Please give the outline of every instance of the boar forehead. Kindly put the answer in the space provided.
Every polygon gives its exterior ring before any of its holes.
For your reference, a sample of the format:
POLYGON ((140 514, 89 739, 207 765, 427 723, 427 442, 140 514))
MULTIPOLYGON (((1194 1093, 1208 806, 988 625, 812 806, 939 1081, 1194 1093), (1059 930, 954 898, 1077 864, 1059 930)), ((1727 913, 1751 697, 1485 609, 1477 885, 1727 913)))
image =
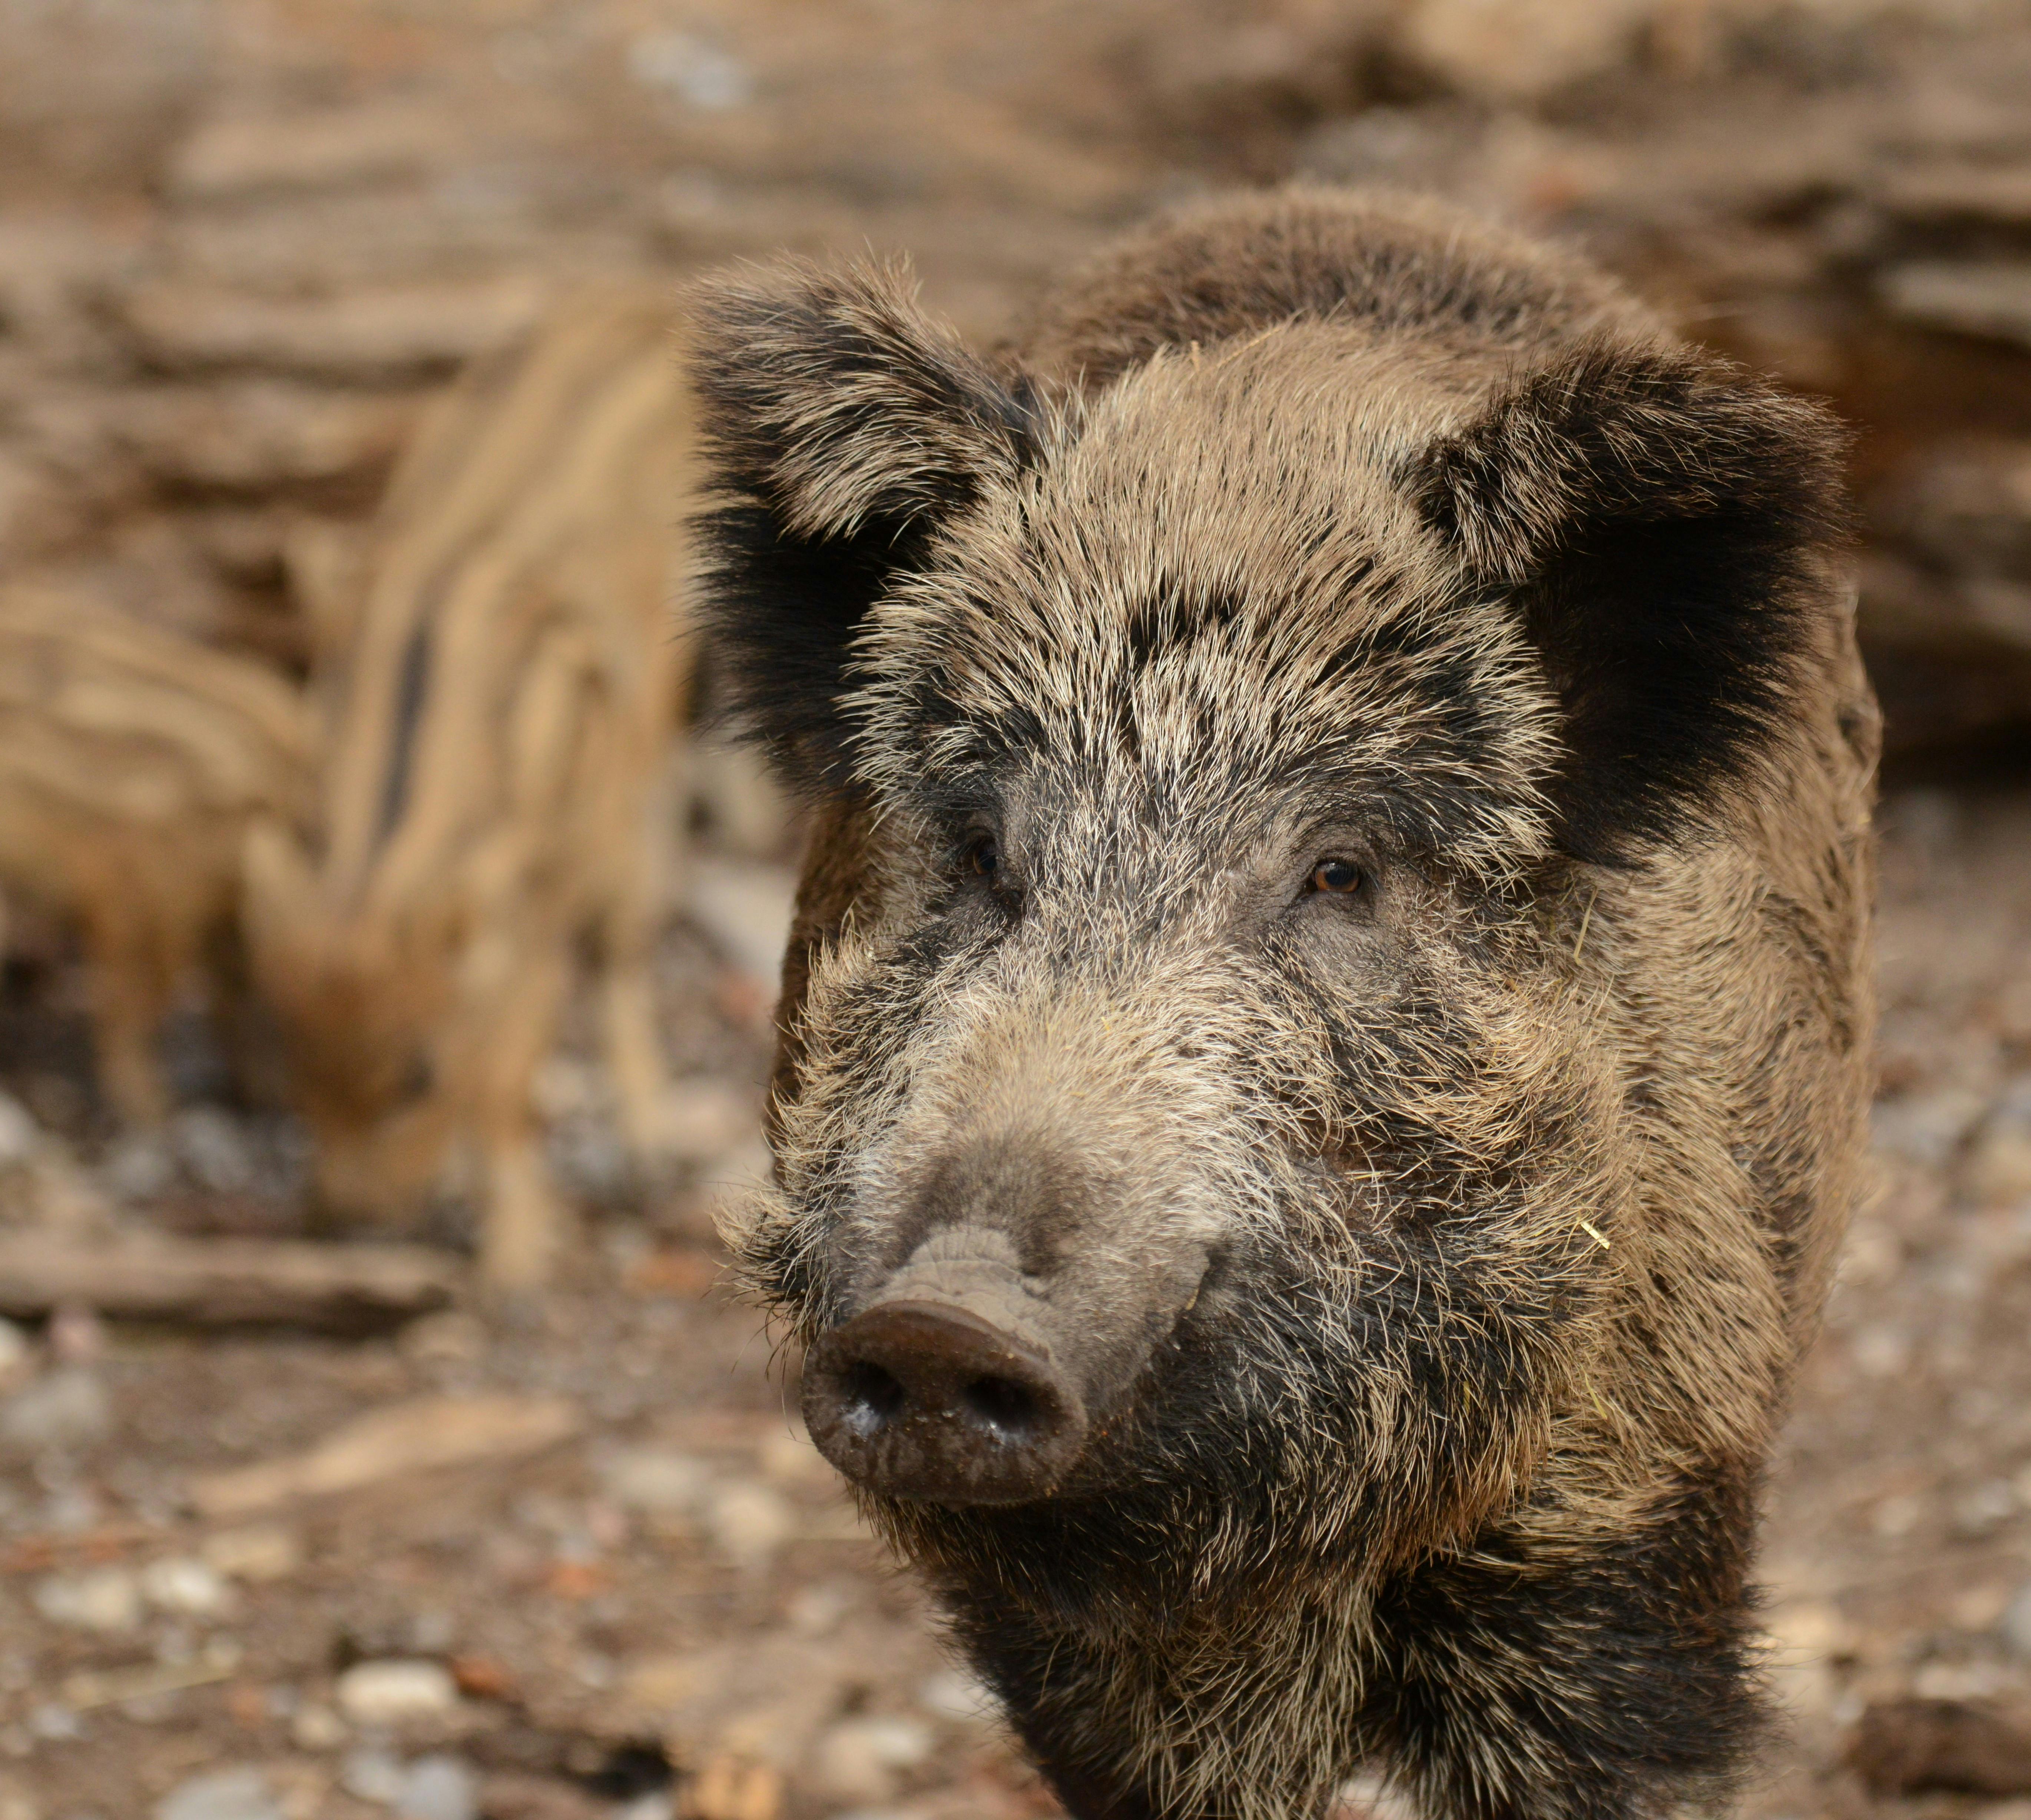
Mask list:
POLYGON ((1468 873, 1499 877, 1544 852, 1548 838, 1542 784, 1556 754, 1552 702, 1537 663, 1504 604, 1479 595, 1406 499, 1396 475, 1459 408, 1443 367, 1415 372, 1299 325, 1220 357, 1165 356, 1045 429, 1039 463, 1016 483, 993 488, 935 540, 927 565, 876 605, 861 645, 855 698, 863 776, 885 795, 937 806, 997 796, 1009 773, 1043 772, 1085 794, 1139 802, 1149 816, 1221 821, 1237 802, 1310 788, 1376 821, 1381 837, 1468 873))

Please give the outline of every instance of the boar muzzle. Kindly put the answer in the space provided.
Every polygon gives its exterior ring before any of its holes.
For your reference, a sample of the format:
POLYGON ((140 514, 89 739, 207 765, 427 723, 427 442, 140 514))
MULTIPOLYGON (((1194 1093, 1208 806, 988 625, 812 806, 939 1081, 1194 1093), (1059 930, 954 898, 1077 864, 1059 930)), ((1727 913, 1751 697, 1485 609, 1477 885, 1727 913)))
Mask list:
POLYGON ((952 1506, 1023 1503, 1049 1495, 1083 1451, 1090 1423, 1075 1377, 1053 1357, 1040 1298, 1017 1270, 997 1256, 963 1256, 964 1245, 941 1234, 885 1286, 877 1301, 818 1338, 804 1363, 803 1404, 807 1425, 821 1453, 859 1486, 892 1497, 952 1506))

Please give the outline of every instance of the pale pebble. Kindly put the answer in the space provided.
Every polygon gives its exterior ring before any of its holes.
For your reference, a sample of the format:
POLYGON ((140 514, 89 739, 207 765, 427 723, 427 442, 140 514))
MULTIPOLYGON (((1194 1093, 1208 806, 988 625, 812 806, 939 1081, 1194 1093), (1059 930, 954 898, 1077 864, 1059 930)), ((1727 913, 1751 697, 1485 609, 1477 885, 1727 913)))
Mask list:
POLYGON ((282 1820, 281 1811, 272 1796, 266 1777, 255 1768, 244 1766, 204 1772, 183 1782, 155 1806, 154 1820, 282 1820))
POLYGON ((0 1442, 18 1455, 88 1447, 104 1439, 111 1428, 111 1401, 97 1373, 82 1365, 60 1366, 22 1388, 0 1404, 0 1442))
POLYGON ((899 1773, 919 1766, 930 1756, 934 1740, 930 1728, 921 1721, 896 1718, 874 1717, 845 1721, 832 1727, 819 1740, 813 1755, 815 1783, 834 1800, 878 1803, 893 1796, 899 1773))
POLYGON ((701 1461, 689 1455, 672 1450, 632 1449, 613 1452, 599 1462, 597 1469, 605 1497, 623 1508, 648 1513, 668 1514, 688 1512, 695 1506, 710 1482, 710 1472, 701 1461))
POLYGON ((336 1682, 335 1694, 339 1710, 346 1719, 355 1725, 393 1726, 449 1714, 457 1706, 457 1689, 451 1674, 440 1664, 431 1661, 397 1658, 363 1662, 346 1670, 336 1682))
POLYGON ((347 1754, 339 1767, 339 1785, 345 1792, 360 1800, 384 1807, 391 1805, 398 1797, 404 1785, 404 1767, 397 1758, 384 1747, 363 1744, 347 1754))
POLYGON ((300 1706, 290 1719, 291 1740, 302 1751, 317 1752, 333 1750, 343 1743, 349 1734, 348 1727, 328 1706, 313 1703, 300 1706))
POLYGON ((2010 1601, 1999 1621, 1998 1629, 2005 1644, 2018 1658, 2031 1662, 2031 1582, 2028 1582, 2010 1601))
POLYGON ((28 1162, 38 1146, 40 1133, 36 1122, 24 1105, 12 1095, 0 1091, 0 1170, 13 1169, 28 1162))
POLYGON ((109 1634, 130 1632, 139 1627, 143 1614, 142 1595, 133 1576, 121 1568, 110 1567, 73 1574, 52 1576, 42 1580, 35 1589, 34 1604, 42 1616, 54 1624, 109 1634))
POLYGON ((401 1785, 392 1803, 400 1820, 477 1820, 479 1811, 479 1784, 472 1769, 460 1759, 446 1753, 434 1753, 418 1759, 403 1773, 401 1785))
POLYGON ((781 1495, 759 1483, 738 1483, 721 1487, 711 1498, 706 1513, 706 1527, 716 1546, 729 1558, 744 1566, 759 1566, 770 1559, 796 1532, 795 1511, 781 1495))
POLYGON ((208 1617, 220 1614, 231 1602, 230 1591, 218 1572, 203 1560, 186 1557, 170 1557, 151 1562, 141 1572, 141 1591, 149 1603, 162 1611, 192 1617, 208 1617))
POLYGON ((263 1524, 218 1532, 206 1539, 199 1551, 202 1561, 217 1574, 252 1584, 263 1584, 285 1577, 302 1565, 301 1543, 294 1532, 282 1525, 263 1524))

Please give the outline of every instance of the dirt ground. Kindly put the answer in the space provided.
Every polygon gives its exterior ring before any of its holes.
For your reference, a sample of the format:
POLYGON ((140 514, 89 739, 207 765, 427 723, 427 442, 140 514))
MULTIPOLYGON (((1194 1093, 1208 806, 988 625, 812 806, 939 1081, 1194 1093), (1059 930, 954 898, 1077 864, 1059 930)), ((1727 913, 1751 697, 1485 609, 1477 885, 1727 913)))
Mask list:
MULTIPOLYGON (((2018 270, 2031 221, 2031 21, 2007 6, 1418 4, 761 0, 41 0, 0 10, 0 576, 55 566, 148 616, 300 676, 308 658, 289 553, 304 524, 359 519, 421 402, 576 277, 619 268, 669 278, 772 248, 911 249, 936 304, 982 334, 1012 321, 1038 277, 1155 203, 1291 173, 1428 181, 1589 244, 1715 342, 1836 399, 1858 422, 1871 531, 1864 611, 1903 750, 2021 719, 2031 700, 2031 280, 1971 296, 1955 259, 2018 270)), ((714 1205, 758 1165, 770 929, 784 917, 794 830, 736 850, 706 835, 662 951, 664 1032, 676 1077, 726 1128, 681 1180, 631 1183, 583 1030, 543 1074, 554 1161, 582 1211, 583 1234, 538 1313, 506 1324, 460 1306, 363 1336, 107 1323, 85 1305, 0 1334, 0 1820, 1010 1820, 1055 1811, 796 1427, 794 1365, 716 1286, 714 1205)), ((1912 1699, 1962 1713, 2031 1706, 2031 776, 1987 751, 1902 760, 1884 813, 1880 1164, 1772 1480, 1765 1565, 1771 1668, 1791 1718, 1747 1806, 1752 1820, 2031 1815, 2030 1741, 1986 1793, 1873 1793, 1854 1767, 1912 1699)), ((161 1144, 123 1137, 95 1096, 76 951, 58 923, 11 905, 0 1022, 0 1227, 282 1238, 304 1233, 303 1138, 285 1112, 234 1090, 201 1018, 180 1020, 168 1049, 182 1109, 161 1144)))
MULTIPOLYGON (((388 1812, 544 1820, 617 1814, 1014 1816, 1052 1812, 938 1643, 923 1604, 870 1542, 795 1423, 793 1362, 773 1353, 754 1316, 714 1292, 718 1258, 700 1234, 715 1180, 639 1211, 609 1204, 535 1322, 502 1331, 456 1310, 360 1340, 102 1327, 81 1313, 22 1340, 0 1427, 0 1814, 9 1820, 278 1814, 357 1820, 388 1812), (303 1452, 363 1414, 435 1397, 513 1398, 499 1453, 306 1498, 218 1502, 220 1472, 303 1452), (233 1800, 151 1809, 164 1795, 238 1770, 233 1800)), ((1844 1759, 1869 1702, 2031 1698, 2031 791, 1905 789, 1886 803, 1882 916, 1884 1088, 1877 1126, 1880 1187, 1854 1227, 1824 1338, 1805 1375, 1772 1483, 1765 1564, 1773 1671, 1791 1719, 1747 1811, 1757 1817, 2022 1814, 2022 1802, 1871 1798, 1844 1759)), ((710 1007, 746 1003, 747 983, 688 927, 673 932, 667 957, 673 1049, 752 1090, 764 1062, 755 1025, 710 1007)), ((285 1230, 283 1202, 188 1190, 157 1211, 192 1230, 285 1230)))

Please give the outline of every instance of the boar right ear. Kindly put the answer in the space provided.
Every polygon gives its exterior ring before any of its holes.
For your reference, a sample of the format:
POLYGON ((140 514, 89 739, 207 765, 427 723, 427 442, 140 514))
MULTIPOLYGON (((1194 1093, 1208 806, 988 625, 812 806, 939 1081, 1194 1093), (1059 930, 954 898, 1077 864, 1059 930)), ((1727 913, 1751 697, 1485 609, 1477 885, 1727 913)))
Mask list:
POLYGON ((1033 409, 1026 389, 1010 386, 921 310, 907 267, 861 265, 833 272, 792 264, 711 281, 695 291, 691 379, 702 405, 706 456, 721 503, 699 522, 703 547, 704 619, 739 720, 766 746, 790 781, 810 791, 837 786, 848 771, 848 731, 839 710, 852 642, 865 613, 896 575, 919 561, 933 525, 994 484, 1013 480, 1032 458, 1033 409))
POLYGON ((1563 850, 1583 859, 1614 862, 1643 843, 1668 839, 1719 813, 1791 716, 1817 619, 1830 610, 1828 556, 1844 542, 1849 523, 1841 471, 1847 438, 1832 415, 1699 351, 1602 343, 1586 346, 1500 395, 1478 421, 1422 453, 1410 476, 1424 515, 1461 552, 1478 586, 1503 597, 1518 614, 1563 707, 1565 762, 1550 783, 1563 850))

